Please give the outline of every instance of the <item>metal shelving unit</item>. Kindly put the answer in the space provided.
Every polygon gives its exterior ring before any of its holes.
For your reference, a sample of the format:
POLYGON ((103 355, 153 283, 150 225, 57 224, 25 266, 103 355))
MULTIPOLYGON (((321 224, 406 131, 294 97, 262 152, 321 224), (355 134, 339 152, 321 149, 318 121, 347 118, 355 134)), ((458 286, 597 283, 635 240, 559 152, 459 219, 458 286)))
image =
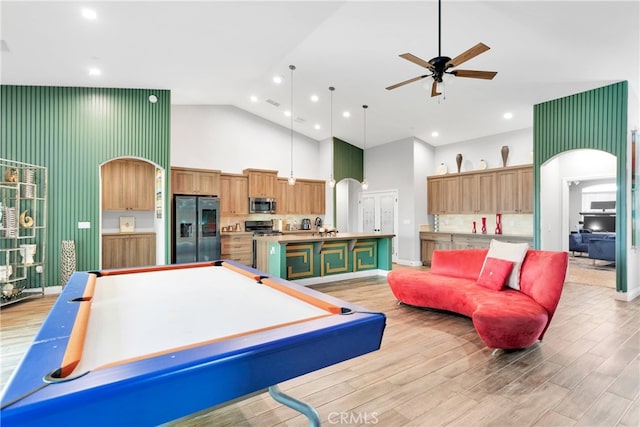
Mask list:
POLYGON ((0 307, 30 298, 44 296, 44 278, 46 247, 47 171, 45 167, 0 158, 0 307))

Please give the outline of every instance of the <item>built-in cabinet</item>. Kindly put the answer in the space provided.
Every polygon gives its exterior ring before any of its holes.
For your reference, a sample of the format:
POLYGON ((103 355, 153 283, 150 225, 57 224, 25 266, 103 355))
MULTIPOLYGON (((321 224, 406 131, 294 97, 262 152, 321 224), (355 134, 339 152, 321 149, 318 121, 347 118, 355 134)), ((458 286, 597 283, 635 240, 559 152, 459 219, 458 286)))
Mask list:
POLYGON ((209 170, 189 168, 183 168, 171 167, 171 190, 172 194, 190 195, 218 195, 220 190, 220 170, 209 170))
POLYGON ((104 164, 101 169, 102 179, 102 209, 106 211, 123 211, 127 210, 142 211, 153 211, 155 207, 155 165, 144 161, 135 159, 117 159, 104 164))
POLYGON ((515 167, 508 170, 502 170, 497 173, 497 212, 506 213, 533 213, 533 169, 530 167, 523 168, 515 167))
POLYGON ((146 233, 106 233, 102 235, 102 269, 137 267, 155 265, 156 263, 156 237, 155 233, 150 232, 146 233))
POLYGON ((0 297, 2 306, 32 297, 44 295, 44 277, 46 246, 47 168, 0 158, 0 297))
POLYGON ((459 213, 460 209, 460 199, 459 176, 453 177, 428 177, 427 185, 428 213, 435 214, 448 214, 459 213))
POLYGON ((460 213, 465 214, 488 213, 493 213, 497 212, 496 177, 496 172, 488 172, 484 173, 477 173, 459 176, 460 200, 460 213))
POLYGON ((251 266, 253 261, 253 235, 249 232, 230 232, 230 233, 221 233, 221 258, 224 259, 233 260, 245 265, 251 266))
POLYGON ((321 180, 297 179, 295 185, 290 186, 287 178, 277 178, 277 171, 257 169, 245 169, 242 174, 223 173, 216 170, 211 170, 171 167, 171 184, 172 194, 217 195, 220 199, 221 216, 249 215, 248 198, 255 197, 276 198, 276 214, 311 215, 324 215, 326 210, 325 193, 326 182, 321 180))
POLYGON ((286 178, 278 178, 276 185, 276 201, 277 199, 276 213, 279 214, 323 215, 326 209, 325 194, 325 190, 326 182, 321 180, 315 180, 297 179, 295 185, 291 186, 286 178))
POLYGON ((431 265, 433 250, 447 250, 451 249, 451 234, 440 233, 420 232, 421 254, 421 260, 423 265, 431 265))
POLYGON ((277 189, 277 171, 254 169, 246 169, 242 172, 248 177, 248 197, 253 197, 276 198, 277 189))
POLYGON ((488 248, 492 239, 497 239, 504 242, 517 243, 528 243, 531 247, 534 240, 529 236, 482 234, 449 233, 433 232, 420 232, 421 254, 421 260, 423 265, 431 265, 434 250, 466 249, 479 248, 488 248))
POLYGON ((220 174, 220 191, 219 193, 221 216, 235 215, 248 215, 249 211, 248 206, 248 178, 246 175, 234 174, 220 174))
POLYGON ((431 176, 427 178, 427 191, 428 213, 439 215, 443 214, 512 213, 533 213, 533 169, 531 165, 525 165, 482 171, 468 172, 438 176, 431 176))

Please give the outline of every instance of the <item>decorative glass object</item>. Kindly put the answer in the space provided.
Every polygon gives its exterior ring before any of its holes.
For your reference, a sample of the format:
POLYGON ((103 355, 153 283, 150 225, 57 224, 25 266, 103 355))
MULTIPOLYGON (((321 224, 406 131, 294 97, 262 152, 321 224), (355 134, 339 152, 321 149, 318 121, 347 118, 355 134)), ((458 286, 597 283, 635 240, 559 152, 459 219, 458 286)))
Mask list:
POLYGON ((481 225, 481 230, 482 234, 486 234, 487 232, 486 221, 486 217, 482 217, 481 219, 482 227, 481 225))
POLYGON ((496 225, 495 234, 498 235, 502 234, 501 219, 502 214, 498 213, 497 215, 496 213, 496 225))

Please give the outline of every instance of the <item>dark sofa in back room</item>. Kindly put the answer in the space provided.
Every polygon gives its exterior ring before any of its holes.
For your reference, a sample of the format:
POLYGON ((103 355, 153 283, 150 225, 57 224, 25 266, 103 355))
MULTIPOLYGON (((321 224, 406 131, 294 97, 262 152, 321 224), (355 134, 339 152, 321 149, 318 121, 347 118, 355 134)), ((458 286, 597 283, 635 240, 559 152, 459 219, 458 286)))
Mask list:
POLYGON ((575 254, 576 252, 588 254, 588 257, 595 260, 615 261, 615 233, 595 233, 582 231, 578 233, 571 233, 569 236, 569 250, 575 254))

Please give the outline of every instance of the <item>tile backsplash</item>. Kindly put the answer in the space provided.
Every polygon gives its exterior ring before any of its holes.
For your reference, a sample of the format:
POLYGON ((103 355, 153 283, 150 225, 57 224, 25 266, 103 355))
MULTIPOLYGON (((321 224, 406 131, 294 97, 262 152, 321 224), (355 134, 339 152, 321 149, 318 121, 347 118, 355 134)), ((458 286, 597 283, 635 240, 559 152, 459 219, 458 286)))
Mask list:
MULTIPOLYGON (((483 215, 436 215, 434 219, 433 227, 434 231, 458 233, 472 233, 473 221, 476 221, 476 230, 479 235, 481 232, 481 219, 483 215)), ((502 234, 509 235, 533 236, 533 214, 502 214, 502 234)), ((496 215, 484 215, 486 219, 487 229, 487 234, 494 234, 496 226, 496 215)))

